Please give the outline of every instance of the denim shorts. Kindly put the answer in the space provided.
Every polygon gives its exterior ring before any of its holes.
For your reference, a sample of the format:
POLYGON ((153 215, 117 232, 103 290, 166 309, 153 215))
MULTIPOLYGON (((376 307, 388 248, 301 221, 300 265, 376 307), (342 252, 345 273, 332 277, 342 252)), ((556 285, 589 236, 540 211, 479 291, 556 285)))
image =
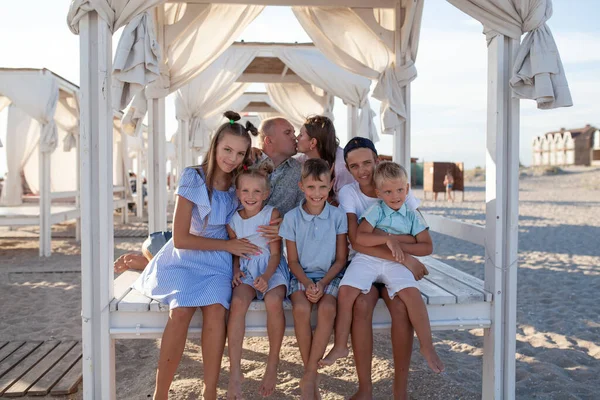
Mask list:
POLYGON ((160 250, 172 237, 172 231, 158 231, 150 234, 144 242, 142 246, 142 252, 147 258, 150 254, 153 258, 160 250))

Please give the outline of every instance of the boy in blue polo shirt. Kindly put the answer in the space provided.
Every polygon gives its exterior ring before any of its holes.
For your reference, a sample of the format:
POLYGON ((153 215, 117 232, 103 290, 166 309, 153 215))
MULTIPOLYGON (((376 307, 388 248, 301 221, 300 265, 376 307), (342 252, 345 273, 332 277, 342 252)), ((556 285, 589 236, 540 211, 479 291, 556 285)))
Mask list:
POLYGON ((363 246, 372 247, 385 244, 389 247, 397 262, 390 261, 358 253, 348 267, 340 284, 340 296, 347 300, 338 304, 338 313, 335 332, 335 343, 327 358, 328 365, 337 359, 348 355, 347 343, 352 321, 352 313, 354 302, 361 292, 368 293, 373 282, 385 283, 390 299, 399 296, 406 306, 410 320, 420 342, 420 351, 434 372, 439 373, 444 370, 444 365, 437 354, 433 345, 428 314, 413 274, 403 264, 405 253, 422 257, 431 254, 433 248, 431 238, 428 231, 414 211, 408 209, 405 203, 409 188, 407 172, 404 168, 394 162, 382 162, 377 167, 374 174, 376 193, 380 200, 364 212, 358 227, 356 242, 363 246), (401 243, 394 235, 414 235, 416 243, 401 243))
POLYGON ((327 198, 332 186, 330 166, 323 159, 309 159, 304 164, 299 185, 305 196, 301 205, 286 213, 278 234, 286 240, 288 264, 293 275, 290 284, 290 288, 296 337, 305 369, 300 385, 303 398, 319 398, 317 380, 318 362, 323 356, 333 329, 337 306, 336 301, 341 272, 347 262, 347 218, 341 210, 327 203, 327 198), (317 314, 317 325, 313 336, 310 321, 313 304, 318 304, 317 314))

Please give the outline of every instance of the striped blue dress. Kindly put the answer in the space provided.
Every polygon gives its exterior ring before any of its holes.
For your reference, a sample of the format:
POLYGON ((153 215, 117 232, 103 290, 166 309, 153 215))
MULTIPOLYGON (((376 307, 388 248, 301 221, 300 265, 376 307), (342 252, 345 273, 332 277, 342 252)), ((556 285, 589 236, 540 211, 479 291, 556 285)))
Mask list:
MULTIPOLYGON (((216 304, 220 304, 229 309, 232 292, 232 255, 224 251, 208 251, 176 249, 171 238, 153 258, 132 287, 149 297, 168 305, 172 309, 179 307, 198 307, 216 304)), ((177 194, 194 203, 190 231, 194 235, 217 239, 228 239, 226 227, 239 205, 233 186, 227 191, 212 190, 212 196, 210 200, 201 168, 186 168, 180 179, 177 194)))

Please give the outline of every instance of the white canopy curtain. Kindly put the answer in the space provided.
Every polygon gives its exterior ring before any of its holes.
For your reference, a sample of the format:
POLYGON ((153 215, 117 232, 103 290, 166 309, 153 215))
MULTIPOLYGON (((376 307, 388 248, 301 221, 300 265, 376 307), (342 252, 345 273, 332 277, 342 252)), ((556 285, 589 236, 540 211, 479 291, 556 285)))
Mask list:
POLYGON ((307 82, 320 88, 334 96, 341 98, 345 104, 357 107, 360 111, 357 130, 360 136, 367 136, 376 143, 379 139, 373 120, 375 114, 371 108, 368 100, 371 81, 364 77, 351 73, 331 62, 320 52, 316 49, 292 48, 284 47, 274 51, 274 54, 299 76, 307 82))
MULTIPOLYGON (((372 96, 381 101, 382 132, 391 133, 400 128, 407 115, 403 88, 417 77, 415 65, 424 0, 402 0, 401 6, 405 11, 405 16, 400 30, 402 41, 395 47, 400 49, 400 58, 404 62, 400 65, 396 64, 396 50, 389 47, 381 39, 352 9, 340 7, 292 7, 294 13, 302 26, 322 53, 336 64, 356 74, 378 80, 372 96)), ((378 9, 377 18, 381 20, 382 15, 388 17, 387 12, 378 9)), ((385 18, 387 23, 390 18, 385 18)))
POLYGON ((33 150, 37 144, 37 140, 39 133, 39 125, 26 113, 22 110, 14 106, 10 106, 8 110, 6 136, 6 146, 5 146, 7 166, 7 172, 0 198, 0 206, 17 206, 22 204, 22 182, 21 175, 24 165, 31 156, 33 150))
POLYGON ((165 54, 161 55, 155 37, 153 18, 148 12, 133 19, 125 29, 118 46, 114 64, 113 75, 115 82, 113 86, 113 107, 122 111, 130 102, 135 94, 136 98, 125 119, 127 132, 133 132, 133 126, 145 115, 147 104, 145 99, 164 97, 182 87, 214 62, 233 42, 246 27, 263 10, 265 6, 220 4, 169 4, 165 6, 164 31, 164 44, 165 54))
POLYGON ((27 70, 0 70, 0 95, 9 98, 14 105, 20 108, 33 118, 39 122, 42 128, 40 134, 40 148, 45 152, 52 152, 56 147, 58 142, 56 125, 54 121, 54 118, 59 96, 59 88, 57 80, 52 74, 45 70, 39 70, 35 71, 27 70))
POLYGON ((552 0, 448 0, 451 4, 482 23, 488 41, 500 33, 518 41, 523 33, 527 33, 518 50, 513 68, 513 73, 510 84, 516 97, 523 99, 531 99, 536 100, 538 109, 548 109, 572 106, 571 96, 560 55, 552 34, 546 22, 552 15, 552 0))
POLYGON ((281 112, 294 126, 302 126, 307 116, 315 115, 323 115, 333 119, 333 105, 334 97, 328 93, 325 93, 321 96, 316 93, 310 85, 294 83, 280 83, 274 84, 270 83, 265 85, 271 101, 275 109, 281 112))
POLYGON ((213 115, 218 115, 230 106, 234 101, 240 97, 249 84, 235 82, 258 53, 258 49, 231 47, 209 66, 189 83, 177 91, 176 100, 176 118, 181 121, 179 132, 183 134, 184 143, 188 142, 190 146, 196 148, 204 148, 206 139, 214 126, 206 125, 206 120, 213 115))

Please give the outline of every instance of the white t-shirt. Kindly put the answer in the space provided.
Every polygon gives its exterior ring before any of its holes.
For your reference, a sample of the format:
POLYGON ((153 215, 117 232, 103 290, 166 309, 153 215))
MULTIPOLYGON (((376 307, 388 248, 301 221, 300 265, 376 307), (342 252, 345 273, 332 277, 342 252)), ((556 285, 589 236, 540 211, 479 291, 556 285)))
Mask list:
MULTIPOLYGON (((369 197, 362 192, 358 182, 355 181, 342 187, 338 195, 339 207, 347 214, 354 213, 359 219, 367 209, 378 201, 378 198, 369 197)), ((414 197, 411 191, 409 191, 405 203, 408 209, 415 211, 420 206, 420 201, 414 197)), ((356 253, 349 245, 349 255, 348 259, 351 260, 356 253)))
MULTIPOLYGON (((335 175, 333 189, 335 194, 339 197, 339 192, 342 187, 350 183, 356 183, 355 179, 348 170, 344 160, 343 149, 339 145, 336 151, 336 156, 334 169, 335 175)), ((300 154, 294 157, 302 164, 309 158, 304 154, 300 154)))
MULTIPOLYGON (((342 187, 338 195, 339 204, 346 214, 351 213, 355 214, 359 219, 365 211, 372 205, 377 202, 378 198, 370 197, 364 194, 360 189, 358 182, 355 181, 342 187)), ((412 191, 409 191, 405 203, 407 208, 414 211, 419 207, 420 201, 412 195, 412 191)))

